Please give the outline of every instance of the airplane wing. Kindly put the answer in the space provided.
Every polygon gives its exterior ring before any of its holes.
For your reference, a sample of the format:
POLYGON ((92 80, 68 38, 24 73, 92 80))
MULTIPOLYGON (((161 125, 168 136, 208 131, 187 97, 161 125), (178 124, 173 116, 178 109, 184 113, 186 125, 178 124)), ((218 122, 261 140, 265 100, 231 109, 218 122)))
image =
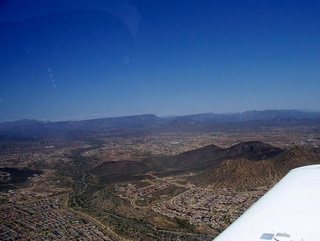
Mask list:
POLYGON ((216 241, 266 241, 270 240, 275 241, 320 241, 320 165, 312 165, 293 169, 287 175, 268 192, 223 232, 213 240, 216 241))

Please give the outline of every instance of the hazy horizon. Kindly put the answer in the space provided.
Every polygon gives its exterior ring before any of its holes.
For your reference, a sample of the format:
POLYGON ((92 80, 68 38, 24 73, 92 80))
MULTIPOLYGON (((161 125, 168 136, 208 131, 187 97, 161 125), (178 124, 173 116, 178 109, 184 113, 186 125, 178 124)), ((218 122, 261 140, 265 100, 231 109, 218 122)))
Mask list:
POLYGON ((316 110, 288 109, 265 109, 263 110, 249 110, 237 112, 206 112, 192 113, 177 115, 158 115, 154 113, 145 113, 129 115, 109 116, 98 115, 82 116, 72 116, 62 117, 58 119, 47 119, 43 118, 37 119, 31 119, 27 118, 15 119, 4 121, 0 121, 0 124, 8 122, 22 121, 27 120, 33 121, 54 122, 75 121, 82 121, 109 118, 117 118, 130 117, 148 115, 154 115, 160 118, 170 118, 187 116, 198 115, 206 114, 227 115, 240 114, 250 112, 257 112, 278 111, 298 111, 306 113, 320 113, 320 110, 316 110))

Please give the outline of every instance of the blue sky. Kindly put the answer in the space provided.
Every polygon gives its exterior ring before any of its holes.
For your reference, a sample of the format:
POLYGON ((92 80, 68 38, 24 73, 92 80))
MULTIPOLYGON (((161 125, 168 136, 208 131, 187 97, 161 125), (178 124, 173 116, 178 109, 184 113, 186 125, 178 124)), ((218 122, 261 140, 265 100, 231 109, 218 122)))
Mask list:
POLYGON ((190 114, 208 112, 222 113, 269 109, 291 109, 320 110, 320 1, 262 0, 231 1, 227 0, 194 1, 188 0, 163 0, 109 1, 105 0, 77 1, 48 0, 44 3, 40 0, 5 0, 0 2, 0 65, 0 122, 19 119, 60 120, 82 119, 152 113, 161 116, 190 114))

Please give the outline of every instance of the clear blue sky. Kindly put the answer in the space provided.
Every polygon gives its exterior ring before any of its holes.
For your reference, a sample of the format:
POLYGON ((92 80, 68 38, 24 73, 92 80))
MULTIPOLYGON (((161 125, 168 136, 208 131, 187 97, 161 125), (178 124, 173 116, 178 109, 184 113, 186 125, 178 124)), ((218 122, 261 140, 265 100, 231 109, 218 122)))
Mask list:
POLYGON ((212 0, 208 1, 200 0, 138 0, 134 1, 80 0, 74 1, 52 0, 5 0, 0 3, 0 122, 19 119, 60 120, 83 119, 151 113, 161 116, 190 114, 208 112, 222 113, 269 109, 293 109, 320 110, 320 0, 288 0, 212 0))

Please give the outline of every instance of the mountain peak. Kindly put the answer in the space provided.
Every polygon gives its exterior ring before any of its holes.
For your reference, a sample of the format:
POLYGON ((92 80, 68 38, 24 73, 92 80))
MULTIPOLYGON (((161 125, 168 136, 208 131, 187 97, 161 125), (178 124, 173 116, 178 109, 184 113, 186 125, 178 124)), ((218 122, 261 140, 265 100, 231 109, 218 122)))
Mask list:
POLYGON ((275 147, 269 144, 261 142, 262 141, 251 141, 247 142, 242 142, 233 146, 226 150, 231 157, 237 158, 240 157, 245 158, 249 160, 256 160, 256 161, 260 160, 269 159, 276 156, 282 152, 284 151, 280 148, 275 147))

